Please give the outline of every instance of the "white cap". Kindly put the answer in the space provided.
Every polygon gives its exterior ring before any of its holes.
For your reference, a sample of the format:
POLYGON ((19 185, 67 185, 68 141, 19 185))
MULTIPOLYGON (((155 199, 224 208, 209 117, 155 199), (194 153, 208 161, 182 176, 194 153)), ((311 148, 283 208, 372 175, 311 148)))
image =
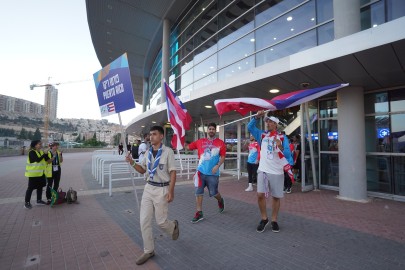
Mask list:
POLYGON ((279 124, 279 119, 273 116, 267 116, 264 118, 264 122, 265 121, 269 120, 275 122, 277 124, 279 124))

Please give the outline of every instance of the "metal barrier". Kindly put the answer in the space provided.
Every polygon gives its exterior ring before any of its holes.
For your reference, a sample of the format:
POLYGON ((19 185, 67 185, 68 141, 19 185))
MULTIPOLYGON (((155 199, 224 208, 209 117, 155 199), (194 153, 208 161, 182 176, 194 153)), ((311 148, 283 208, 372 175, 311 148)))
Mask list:
MULTIPOLYGON (((144 175, 140 174, 125 162, 114 160, 106 160, 102 162, 100 170, 103 170, 101 180, 102 187, 104 187, 104 175, 108 173, 109 179, 108 178, 109 187, 109 196, 112 196, 112 185, 114 181, 135 180, 145 179, 144 175), (118 177, 126 174, 129 175, 126 177, 118 177), (107 166, 105 162, 109 162, 111 163, 107 166), (135 174, 134 178, 131 174, 135 174)), ((175 162, 176 166, 177 176, 187 175, 188 180, 192 174, 193 175, 198 165, 198 157, 195 155, 185 155, 181 157, 182 164, 180 164, 180 158, 175 157, 175 162), (183 165, 183 169, 181 169, 181 165, 183 165)))
POLYGON ((121 162, 119 163, 111 163, 109 166, 109 196, 112 196, 112 182, 115 181, 130 180, 134 179, 135 180, 144 179, 143 175, 137 172, 129 166, 127 162, 121 162), (112 177, 115 175, 121 175, 126 174, 130 175, 128 177, 114 178, 112 177), (135 176, 132 175, 134 172, 135 176))

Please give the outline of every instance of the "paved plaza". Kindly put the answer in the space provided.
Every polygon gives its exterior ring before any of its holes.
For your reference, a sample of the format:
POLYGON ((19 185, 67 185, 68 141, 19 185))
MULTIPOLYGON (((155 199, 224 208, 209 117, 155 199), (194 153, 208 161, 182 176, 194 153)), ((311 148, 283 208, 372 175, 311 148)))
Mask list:
MULTIPOLYGON (((279 219, 280 233, 273 233, 269 228, 263 233, 256 233, 256 227, 260 219, 255 192, 245 192, 247 179, 225 175, 221 176, 219 189, 225 200, 226 211, 219 215, 216 200, 205 195, 203 204, 204 220, 196 224, 190 222, 195 212, 194 184, 185 177, 179 178, 175 190, 175 198, 169 209, 169 218, 179 220, 180 236, 176 242, 164 234, 154 225, 156 256, 142 266, 135 265, 135 261, 142 253, 142 239, 140 234, 139 213, 131 181, 116 182, 112 198, 108 196, 108 188, 102 189, 91 174, 91 153, 64 153, 61 186, 66 191, 70 186, 79 191, 79 204, 64 204, 52 207, 35 205, 36 191, 32 197, 33 208, 29 210, 23 208, 27 180, 24 176, 26 156, 0 157, 0 269, 189 269, 405 269, 405 203, 375 198, 368 203, 357 203, 337 199, 338 192, 325 190, 302 193, 296 184, 293 188, 293 192, 282 199, 279 219)), ((143 183, 139 179, 135 183, 137 195, 141 200, 143 183)), ((268 199, 268 214, 272 208, 268 199)))

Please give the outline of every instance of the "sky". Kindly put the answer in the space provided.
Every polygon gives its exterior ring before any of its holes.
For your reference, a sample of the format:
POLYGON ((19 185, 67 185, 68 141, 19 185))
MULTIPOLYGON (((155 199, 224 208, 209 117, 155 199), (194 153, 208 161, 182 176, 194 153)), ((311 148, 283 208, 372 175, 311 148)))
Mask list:
MULTIPOLYGON (((0 17, 0 23, 2 31, 0 41, 1 46, 0 55, 0 78, 1 82, 0 94, 16 97, 38 103, 44 104, 44 87, 38 87, 31 91, 29 87, 32 84, 45 84, 49 82, 54 84, 61 83, 56 86, 58 90, 58 107, 57 118, 107 119, 109 122, 120 123, 117 114, 102 118, 100 112, 93 78, 93 74, 102 68, 98 60, 92 43, 87 20, 85 0, 0 0, 1 6, 3 11, 0 17)), ((122 122, 124 126, 142 111, 141 105, 136 104, 136 108, 121 113, 122 122)))

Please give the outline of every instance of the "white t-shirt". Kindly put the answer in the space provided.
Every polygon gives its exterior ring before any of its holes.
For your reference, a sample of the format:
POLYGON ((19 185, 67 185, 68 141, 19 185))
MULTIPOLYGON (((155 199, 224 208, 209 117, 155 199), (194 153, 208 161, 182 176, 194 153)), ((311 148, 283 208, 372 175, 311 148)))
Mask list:
POLYGON ((144 157, 146 152, 147 152, 148 148, 146 143, 144 142, 142 142, 139 146, 138 151, 139 159, 139 163, 141 163, 144 157))
POLYGON ((277 175, 284 174, 284 162, 280 158, 278 153, 281 152, 277 145, 275 140, 277 136, 270 136, 270 132, 263 137, 261 145, 260 158, 259 166, 258 170, 264 172, 277 175))

